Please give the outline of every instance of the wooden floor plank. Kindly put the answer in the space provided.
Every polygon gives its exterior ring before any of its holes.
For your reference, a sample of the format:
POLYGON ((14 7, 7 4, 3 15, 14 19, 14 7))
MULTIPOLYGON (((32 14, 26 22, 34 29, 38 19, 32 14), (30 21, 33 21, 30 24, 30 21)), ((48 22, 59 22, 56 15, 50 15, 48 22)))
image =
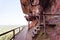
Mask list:
POLYGON ((26 27, 17 35, 16 35, 14 40, 32 40, 32 38, 28 30, 28 27, 26 27))

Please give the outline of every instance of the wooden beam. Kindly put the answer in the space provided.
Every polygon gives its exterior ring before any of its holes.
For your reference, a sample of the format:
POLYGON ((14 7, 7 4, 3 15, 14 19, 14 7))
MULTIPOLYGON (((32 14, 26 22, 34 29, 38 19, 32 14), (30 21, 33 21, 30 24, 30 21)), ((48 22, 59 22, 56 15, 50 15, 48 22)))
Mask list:
POLYGON ((60 16, 60 14, 44 14, 42 15, 49 16, 60 16))

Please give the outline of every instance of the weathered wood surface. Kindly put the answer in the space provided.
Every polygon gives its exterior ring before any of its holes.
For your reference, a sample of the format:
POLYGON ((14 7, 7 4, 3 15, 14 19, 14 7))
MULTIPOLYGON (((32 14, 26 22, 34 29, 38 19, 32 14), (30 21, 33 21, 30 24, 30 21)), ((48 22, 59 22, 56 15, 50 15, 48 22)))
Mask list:
POLYGON ((32 38, 30 32, 28 31, 28 27, 25 27, 22 32, 21 32, 17 35, 16 35, 14 40, 32 40, 32 38))

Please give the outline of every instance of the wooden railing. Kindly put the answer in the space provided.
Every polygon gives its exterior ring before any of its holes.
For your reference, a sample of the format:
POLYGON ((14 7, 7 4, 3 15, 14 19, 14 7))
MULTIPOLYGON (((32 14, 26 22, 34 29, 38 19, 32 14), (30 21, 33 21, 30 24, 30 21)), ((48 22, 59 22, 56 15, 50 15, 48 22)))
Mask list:
POLYGON ((0 34, 0 36, 2 36, 11 32, 13 32, 13 36, 10 40, 14 39, 12 40, 14 40, 16 33, 15 35, 15 30, 18 29, 19 29, 19 32, 18 31, 17 35, 18 33, 23 30, 24 27, 22 27, 22 30, 20 30, 20 27, 18 27, 16 28, 11 30, 4 33, 0 34))
POLYGON ((49 16, 60 16, 60 14, 44 14, 42 15, 49 16))
MULTIPOLYGON (((46 30, 46 25, 47 27, 46 22, 47 24, 46 20, 46 16, 51 16, 49 17, 54 16, 60 16, 60 12, 59 14, 55 13, 57 14, 50 14, 52 13, 48 14, 44 14, 44 12, 42 16, 43 16, 43 21, 44 31, 45 35, 47 33, 46 30)), ((54 25, 56 25, 55 23, 54 25)), ((50 27, 50 24, 49 25, 50 27)))

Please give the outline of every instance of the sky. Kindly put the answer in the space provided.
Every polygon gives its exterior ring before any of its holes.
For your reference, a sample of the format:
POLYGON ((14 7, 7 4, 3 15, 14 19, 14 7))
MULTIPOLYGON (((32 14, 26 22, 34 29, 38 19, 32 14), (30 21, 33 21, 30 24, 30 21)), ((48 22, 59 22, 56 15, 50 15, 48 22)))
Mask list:
POLYGON ((21 7, 20 0, 0 0, 0 25, 26 25, 27 23, 26 19, 24 18, 24 14, 21 7))

